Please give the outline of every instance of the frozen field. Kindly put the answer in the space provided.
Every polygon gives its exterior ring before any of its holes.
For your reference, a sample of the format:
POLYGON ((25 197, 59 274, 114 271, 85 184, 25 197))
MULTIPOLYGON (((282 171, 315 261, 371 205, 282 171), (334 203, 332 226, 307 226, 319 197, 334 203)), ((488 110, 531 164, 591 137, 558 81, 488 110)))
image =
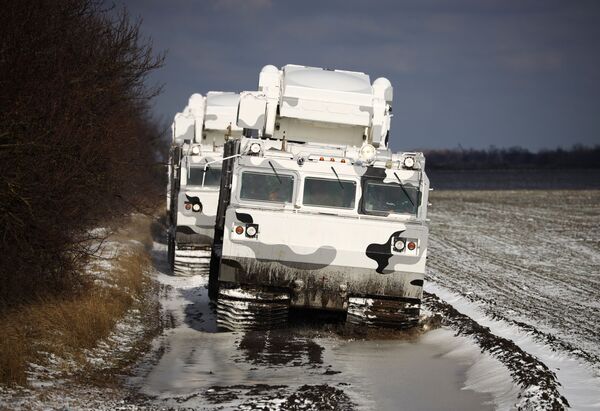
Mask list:
POLYGON ((511 322, 521 328, 537 335, 540 340, 559 349, 568 351, 593 365, 598 371, 600 351, 600 191, 434 191, 431 201, 431 231, 429 255, 429 279, 441 286, 479 303, 489 316, 511 322))

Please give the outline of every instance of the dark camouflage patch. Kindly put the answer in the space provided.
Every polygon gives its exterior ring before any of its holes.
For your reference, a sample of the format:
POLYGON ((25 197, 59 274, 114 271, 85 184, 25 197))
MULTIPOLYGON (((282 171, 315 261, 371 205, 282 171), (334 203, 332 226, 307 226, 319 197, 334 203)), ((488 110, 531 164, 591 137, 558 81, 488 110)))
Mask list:
POLYGON ((236 219, 241 222, 247 224, 253 224, 253 218, 250 214, 244 213, 240 213, 236 212, 236 219))
POLYGON ((393 233, 385 243, 381 244, 375 243, 369 244, 366 250, 367 257, 375 261, 378 265, 375 271, 381 274, 386 274, 384 271, 387 266, 388 266, 389 260, 392 256, 391 248, 391 244, 393 239, 401 234, 405 230, 401 230, 393 233))

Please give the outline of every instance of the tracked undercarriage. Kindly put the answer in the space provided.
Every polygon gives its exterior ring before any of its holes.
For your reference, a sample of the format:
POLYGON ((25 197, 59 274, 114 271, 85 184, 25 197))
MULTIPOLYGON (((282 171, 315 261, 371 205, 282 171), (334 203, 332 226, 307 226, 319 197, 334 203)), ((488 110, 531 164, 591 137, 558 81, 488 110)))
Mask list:
MULTIPOLYGON (((267 291, 255 288, 244 288, 228 285, 232 288, 221 288, 216 299, 217 305, 217 322, 220 327, 231 331, 250 330, 263 330, 283 327, 287 324, 289 311, 291 307, 290 293, 283 291, 267 291)), ((359 297, 349 297, 348 304, 346 323, 354 326, 365 327, 375 327, 399 329, 403 329, 415 326, 419 323, 420 304, 416 302, 408 302, 391 299, 359 297)))
POLYGON ((169 260, 173 274, 187 276, 201 274, 208 274, 208 267, 210 259, 210 247, 205 246, 183 245, 179 245, 175 243, 173 247, 170 251, 169 260))
POLYGON ((378 298, 350 297, 348 305, 347 318, 348 323, 360 326, 369 326, 402 329, 417 325, 419 319, 420 307, 419 303, 404 302, 396 300, 391 300, 378 298))
POLYGON ((232 331, 241 330, 261 330, 282 327, 287 323, 290 300, 289 295, 284 292, 271 292, 258 289, 242 288, 237 287, 233 288, 226 288, 222 287, 219 291, 217 302, 217 324, 221 327, 232 331))

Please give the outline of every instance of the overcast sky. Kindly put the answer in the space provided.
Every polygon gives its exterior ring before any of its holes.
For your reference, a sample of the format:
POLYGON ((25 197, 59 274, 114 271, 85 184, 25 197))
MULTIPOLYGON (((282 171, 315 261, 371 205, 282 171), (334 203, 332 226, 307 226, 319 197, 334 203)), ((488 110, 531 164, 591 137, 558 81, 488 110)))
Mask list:
POLYGON ((210 90, 235 91, 256 89, 260 68, 267 64, 282 66, 289 63, 367 72, 374 79, 381 76, 389 78, 394 87, 394 114, 391 137, 393 149, 470 147, 475 148, 521 146, 531 149, 568 147, 576 143, 600 145, 600 0, 460 0, 366 1, 188 0, 117 0, 118 5, 126 5, 132 16, 142 18, 142 33, 152 38, 155 50, 167 50, 166 66, 153 76, 153 81, 164 84, 164 92, 155 102, 155 113, 168 121, 182 109, 193 92, 205 93, 210 90))

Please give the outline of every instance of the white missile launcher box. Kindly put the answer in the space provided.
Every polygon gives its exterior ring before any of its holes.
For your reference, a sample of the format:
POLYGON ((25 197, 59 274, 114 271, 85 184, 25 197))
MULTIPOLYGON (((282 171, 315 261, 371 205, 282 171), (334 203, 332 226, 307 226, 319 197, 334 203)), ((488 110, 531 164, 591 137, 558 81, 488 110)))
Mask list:
POLYGON ((212 91, 207 93, 206 100, 206 107, 204 117, 204 129, 201 141, 196 140, 197 143, 221 145, 224 143, 226 134, 230 137, 241 137, 242 128, 237 126, 237 114, 240 98, 239 94, 231 92, 216 92, 212 91))
POLYGON ((194 93, 189 99, 188 104, 181 113, 176 113, 172 126, 172 132, 173 144, 180 146, 184 144, 185 141, 191 143, 196 141, 197 130, 201 131, 204 123, 205 103, 205 97, 200 94, 194 93))
POLYGON ((241 127, 260 130, 263 136, 292 141, 355 146, 361 146, 365 141, 377 147, 386 147, 391 115, 391 106, 393 95, 393 89, 388 79, 380 78, 371 84, 369 76, 365 73, 291 65, 286 65, 280 70, 273 66, 265 66, 260 73, 258 91, 242 93, 237 124, 241 127))

